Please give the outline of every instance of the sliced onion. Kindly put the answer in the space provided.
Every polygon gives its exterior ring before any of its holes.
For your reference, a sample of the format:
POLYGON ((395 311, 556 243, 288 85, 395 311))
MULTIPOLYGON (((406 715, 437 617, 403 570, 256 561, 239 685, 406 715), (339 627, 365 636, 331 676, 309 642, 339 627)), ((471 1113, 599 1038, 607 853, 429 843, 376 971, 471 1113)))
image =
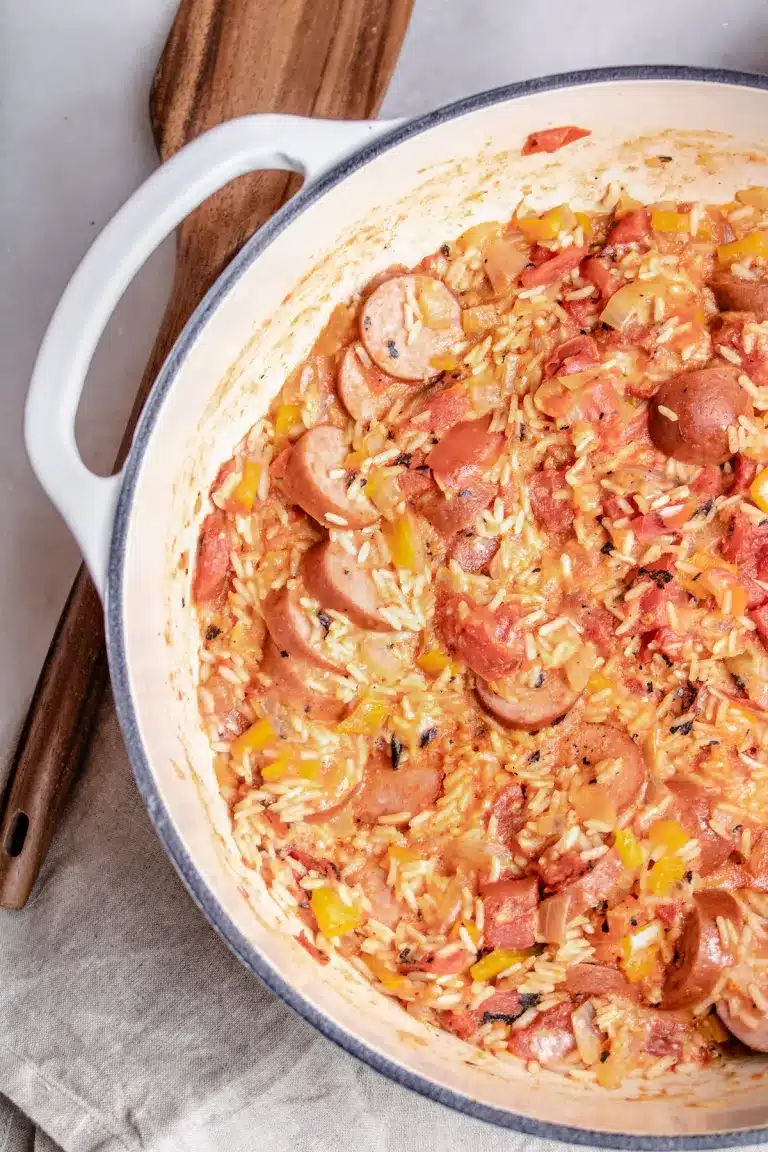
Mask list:
POLYGON ((497 296, 509 291, 528 262, 528 255, 509 240, 494 239, 487 246, 485 253, 485 271, 497 296))
POLYGON ((619 331, 631 317, 642 324, 650 323, 651 311, 655 299, 665 294, 666 286, 662 282, 651 280, 635 281, 625 285, 610 297, 600 316, 600 321, 619 331))
POLYGON ((567 923, 570 915, 570 898, 566 892, 561 892, 545 899, 539 906, 538 913, 538 934, 545 942, 561 944, 565 941, 567 923))
POLYGON ((572 1013, 571 1018, 576 1044, 580 1055, 586 1065, 590 1066, 599 1063, 601 1052, 601 1036, 595 1024, 595 1012, 590 1002, 586 1001, 572 1013))

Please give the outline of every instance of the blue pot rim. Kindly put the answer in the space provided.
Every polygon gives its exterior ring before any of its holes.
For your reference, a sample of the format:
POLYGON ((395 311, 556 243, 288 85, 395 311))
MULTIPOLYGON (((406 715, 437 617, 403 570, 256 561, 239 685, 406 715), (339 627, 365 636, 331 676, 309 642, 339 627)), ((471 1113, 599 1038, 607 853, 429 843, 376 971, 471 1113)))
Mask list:
POLYGON ((546 91, 620 81, 672 81, 720 84, 768 91, 768 77, 737 71, 681 66, 649 65, 582 70, 537 78, 472 95, 401 123, 328 170, 314 183, 301 190, 250 239, 215 282, 186 325, 159 374, 145 406, 124 471, 113 530, 107 581, 106 633, 110 670, 117 714, 139 791, 163 846, 196 904, 239 960, 291 1008, 332 1042, 400 1085, 469 1116, 517 1132, 547 1140, 607 1149, 650 1150, 716 1149, 761 1143, 765 1127, 701 1135, 659 1136, 597 1131, 536 1120, 479 1102, 410 1071, 363 1042, 313 1006, 246 939, 210 891, 177 832, 161 796, 140 733, 130 687, 122 614, 124 563, 134 493, 151 434, 183 361, 206 323, 251 264, 308 207, 364 164, 406 140, 461 115, 500 103, 546 91))

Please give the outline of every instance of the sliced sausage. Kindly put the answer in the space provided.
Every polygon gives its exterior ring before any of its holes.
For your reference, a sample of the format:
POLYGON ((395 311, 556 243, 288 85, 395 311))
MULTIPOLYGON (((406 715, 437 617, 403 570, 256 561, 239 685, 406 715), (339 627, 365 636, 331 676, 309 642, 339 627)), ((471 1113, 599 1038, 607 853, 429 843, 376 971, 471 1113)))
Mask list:
POLYGON ((360 887, 371 904, 371 917, 391 929, 395 929, 399 921, 408 914, 402 901, 398 900, 393 891, 387 884, 385 870, 372 861, 368 861, 354 878, 356 884, 360 887))
POLYGON ((717 1014, 728 1030, 745 1045, 757 1051, 768 1052, 768 1015, 742 994, 735 997, 721 1000, 716 1005, 717 1014), (734 1011, 730 1010, 732 998, 734 1002, 734 1011))
POLYGON ((367 355, 358 343, 347 347, 342 357, 337 376, 337 390, 344 406, 353 420, 368 423, 384 414, 403 393, 403 385, 370 363, 364 363, 363 356, 367 359, 367 355))
POLYGON ((491 815, 496 821, 495 838, 505 844, 520 832, 526 822, 525 807, 525 795, 520 784, 512 783, 507 786, 495 797, 491 809, 491 815))
POLYGON ((500 432, 490 433, 491 415, 475 420, 462 422, 451 428, 427 456, 426 463, 440 479, 454 487, 461 483, 463 473, 469 469, 488 470, 499 457, 504 448, 504 435, 500 432))
POLYGON ((334 520, 326 520, 326 514, 341 518, 344 524, 352 528, 359 528, 374 523, 379 517, 378 510, 361 494, 354 500, 349 494, 346 476, 332 477, 331 473, 341 469, 347 454, 347 444, 342 430, 328 425, 318 425, 305 432, 293 447, 285 468, 283 484, 288 499, 299 506, 310 516, 325 526, 334 526, 334 520))
POLYGON ((498 538, 492 537, 482 537, 470 530, 465 530, 457 534, 449 546, 447 556, 448 561, 453 559, 465 573, 480 573, 485 571, 496 554, 500 543, 498 538))
POLYGON ((452 345, 463 338, 460 304, 442 281, 421 275, 409 274, 390 279, 379 285, 366 301, 361 311, 360 332, 362 342, 374 362, 387 374, 402 380, 413 381, 427 380, 438 375, 440 371, 432 362, 434 357, 447 352, 452 345), (430 302, 425 308, 420 299, 428 295, 430 302), (409 323, 406 315, 412 310, 415 314, 409 323), (420 314, 421 326, 415 327, 420 314), (439 318, 434 315, 439 310, 439 318))
POLYGON ((671 812, 689 834, 699 840, 699 872, 703 878, 724 864, 734 847, 730 841, 717 834, 710 825, 713 796, 699 785, 691 781, 681 780, 671 780, 667 786, 673 797, 671 812))
POLYGON ((271 638, 266 645, 261 667, 261 673, 270 680, 272 688, 279 702, 290 705, 306 714, 309 718, 329 723, 337 723, 341 718, 346 707, 334 694, 313 687, 311 681, 320 674, 305 662, 291 657, 283 657, 271 638))
POLYGON ((482 707, 504 726, 511 729, 534 732, 553 723, 564 716, 577 701, 582 692, 571 688, 560 673, 551 671, 544 674, 543 681, 539 687, 532 687, 527 684, 508 679, 503 682, 504 695, 492 690, 484 679, 479 679, 476 685, 476 691, 482 707))
POLYGON ((650 233, 650 211, 644 207, 625 214, 611 229, 606 242, 606 248, 631 243, 639 243, 645 241, 650 233))
POLYGON ((302 575, 310 594, 319 601, 322 607, 332 609, 348 617, 351 622, 359 627, 375 631, 393 631, 392 625, 381 615, 381 598, 371 573, 357 564, 355 558, 328 539, 310 548, 302 559, 302 575))
POLYGON ((583 372, 601 363, 597 344, 592 336, 582 334, 566 340, 555 348, 544 363, 544 372, 546 376, 561 376, 583 372))
POLYGON ((571 995, 600 996, 611 996, 616 995, 631 999, 637 999, 637 990, 632 987, 621 972, 611 965, 590 963, 581 963, 567 969, 565 981, 566 988, 571 995))
POLYGON ((436 627, 449 650, 468 665, 475 674, 486 680, 496 680, 502 678, 518 666, 521 658, 518 648, 514 646, 516 611, 503 604, 495 613, 460 594, 442 591, 438 595, 436 607, 436 627))
POLYGON ((217 510, 208 515, 203 523, 198 548, 193 585, 193 599, 199 605, 216 603, 223 594, 227 585, 230 569, 230 555, 233 544, 231 528, 224 512, 217 510))
POLYGON ((601 785, 610 798, 619 816, 641 799, 644 794, 648 776, 645 759, 633 740, 624 732, 609 725, 584 723, 579 725, 571 732, 563 736, 558 749, 558 762, 563 765, 577 764, 588 769, 603 761, 621 759, 621 768, 613 780, 601 780, 601 785))
POLYGON ((728 435, 729 428, 737 425, 739 416, 752 416, 753 409, 747 393, 738 382, 738 370, 728 364, 684 373, 664 383, 651 402, 649 413, 649 432, 654 445, 665 455, 688 463, 703 464, 722 464, 731 457, 728 435))
POLYGON ((264 620, 268 631, 277 649, 288 653, 289 657, 305 660, 316 667, 330 671, 340 671, 342 667, 323 655, 317 644, 313 642, 313 629, 310 619, 299 602, 306 592, 300 585, 290 589, 286 587, 269 592, 262 605, 264 620))
POLYGON ((718 270, 709 281, 720 311, 753 312, 758 322, 762 322, 768 319, 768 279, 743 279, 730 272, 718 270))
POLYGON ((723 969, 735 963, 735 949, 723 945, 717 923, 718 918, 728 921, 734 926, 737 935, 742 931, 743 917, 739 904, 731 894, 723 891, 710 890, 698 892, 694 895, 693 904, 686 916, 681 934, 676 945, 676 960, 668 971, 663 990, 662 1008, 681 1008, 691 1006, 703 1000, 712 992, 723 969))
POLYGON ((442 537, 448 537, 471 528, 479 514, 486 509, 497 494, 498 485, 482 479, 472 479, 453 493, 447 493, 437 490, 421 498, 417 505, 419 511, 442 537))
POLYGON ((565 479, 565 470, 547 469, 535 473, 529 480, 529 497, 532 511, 540 526, 558 540, 563 541, 570 535, 575 515, 571 497, 572 491, 565 479))
POLYGON ((484 934, 486 944, 491 948, 524 949, 534 946, 537 925, 538 885, 535 876, 521 879, 503 880, 481 885, 485 921, 484 934))
POLYGON ((401 813, 407 813, 412 817, 432 807, 440 794, 442 786, 442 774, 437 767, 426 765, 415 765, 394 770, 382 767, 376 757, 371 757, 368 762, 362 791, 356 803, 356 815, 362 823, 373 824, 382 816, 389 816, 401 813))
POLYGON ((593 869, 565 886, 560 892, 543 900, 539 907, 538 935, 548 942, 563 943, 567 924, 576 917, 604 900, 611 901, 617 893, 625 893, 631 883, 615 849, 611 850, 598 860, 593 869))

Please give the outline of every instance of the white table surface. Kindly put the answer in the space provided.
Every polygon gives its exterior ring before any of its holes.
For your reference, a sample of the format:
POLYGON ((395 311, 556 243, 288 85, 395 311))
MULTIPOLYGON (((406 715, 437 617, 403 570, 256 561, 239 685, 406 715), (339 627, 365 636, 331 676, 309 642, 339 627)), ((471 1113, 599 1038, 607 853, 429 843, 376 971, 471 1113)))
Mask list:
MULTIPOLYGON (((78 561, 75 545, 33 477, 22 444, 21 426, 24 397, 36 350, 56 301, 92 238, 157 162, 146 113, 152 74, 176 7, 176 0, 0 0, 0 345, 3 357, 0 409, 0 779, 78 561)), ((583 67, 624 63, 696 63, 760 70, 768 63, 768 4, 763 0, 654 0, 641 4, 588 0, 418 0, 400 64, 382 113, 396 115, 414 113, 471 92, 531 76, 583 67)), ((121 303, 96 354, 78 424, 79 439, 89 463, 104 470, 110 466, 164 306, 172 269, 172 243, 166 243, 142 272, 121 303)))

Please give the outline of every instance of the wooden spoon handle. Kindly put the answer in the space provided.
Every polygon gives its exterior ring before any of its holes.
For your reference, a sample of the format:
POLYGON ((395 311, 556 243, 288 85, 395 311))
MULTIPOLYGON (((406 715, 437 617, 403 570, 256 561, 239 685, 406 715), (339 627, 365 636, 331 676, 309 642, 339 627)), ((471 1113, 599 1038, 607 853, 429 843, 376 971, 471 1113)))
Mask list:
MULTIPOLYGON (((215 123, 252 112, 286 112, 325 117, 364 118, 376 114, 393 70, 409 20, 412 0, 213 0, 182 0, 156 73, 150 104, 152 127, 162 161, 215 123)), ((28 899, 51 839, 59 813, 89 737, 108 674, 105 654, 101 604, 84 568, 80 569, 64 610, 39 679, 10 774, 0 826, 0 907, 19 909, 28 899)), ((171 298, 130 419, 117 464, 124 460, 143 403, 173 343, 205 291, 249 236, 278 208, 295 185, 285 173, 262 173, 237 179, 191 214, 179 229, 176 275, 171 298)))

